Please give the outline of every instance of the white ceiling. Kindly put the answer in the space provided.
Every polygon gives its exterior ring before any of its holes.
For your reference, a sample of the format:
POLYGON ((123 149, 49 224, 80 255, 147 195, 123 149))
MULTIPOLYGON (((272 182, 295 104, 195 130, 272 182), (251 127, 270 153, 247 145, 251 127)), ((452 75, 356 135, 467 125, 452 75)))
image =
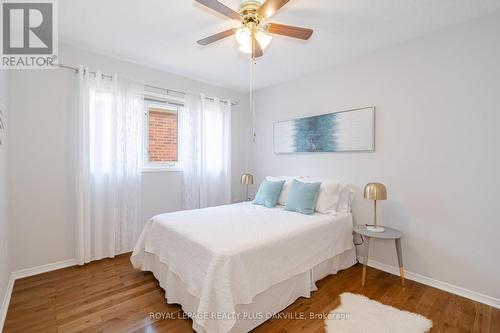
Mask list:
MULTIPOLYGON (((196 40, 238 25, 237 21, 230 20, 198 4, 193 0, 60 0, 60 35, 63 42, 96 52, 101 53, 230 88, 245 91, 248 87, 250 69, 248 59, 237 51, 236 42, 232 37, 206 47, 198 46, 196 40)), ((269 21, 313 28, 315 32, 312 38, 307 42, 276 36, 264 56, 257 61, 257 87, 260 88, 294 78, 361 54, 451 25, 478 17, 500 9, 500 0, 292 0, 269 21)), ((239 0, 221 0, 229 7, 237 9, 239 0)))

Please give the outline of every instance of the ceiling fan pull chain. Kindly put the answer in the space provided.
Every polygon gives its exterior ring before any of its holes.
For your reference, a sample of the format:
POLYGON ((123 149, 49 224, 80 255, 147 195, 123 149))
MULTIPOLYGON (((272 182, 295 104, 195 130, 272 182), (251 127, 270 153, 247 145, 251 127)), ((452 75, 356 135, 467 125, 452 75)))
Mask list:
POLYGON ((255 101, 255 69, 256 61, 255 57, 251 57, 250 60, 250 91, 250 109, 252 113, 253 119, 253 141, 255 144, 256 140, 256 122, 255 101))

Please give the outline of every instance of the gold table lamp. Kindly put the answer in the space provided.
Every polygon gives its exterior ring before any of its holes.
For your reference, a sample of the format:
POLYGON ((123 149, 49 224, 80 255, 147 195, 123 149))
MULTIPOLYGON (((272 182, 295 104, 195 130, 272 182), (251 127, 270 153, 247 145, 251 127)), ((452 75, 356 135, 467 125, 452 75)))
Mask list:
POLYGON ((244 173, 246 174, 242 174, 241 179, 241 184, 246 185, 246 201, 251 201, 251 199, 249 197, 249 190, 248 192, 249 185, 252 185, 253 183, 253 175, 248 173, 244 173))
POLYGON ((380 183, 370 183, 365 186, 364 191, 364 198, 370 200, 374 200, 374 225, 367 225, 367 230, 374 232, 382 232, 386 229, 380 226, 377 226, 377 200, 387 200, 387 191, 385 185, 380 183))

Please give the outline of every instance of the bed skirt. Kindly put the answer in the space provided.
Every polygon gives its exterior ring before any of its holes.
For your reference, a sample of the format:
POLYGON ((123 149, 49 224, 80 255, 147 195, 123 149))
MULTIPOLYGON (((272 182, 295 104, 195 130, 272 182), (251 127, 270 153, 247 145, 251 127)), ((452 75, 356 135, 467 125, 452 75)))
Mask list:
MULTIPOLYGON (((192 294, 178 276, 170 271, 166 265, 162 263, 156 255, 146 252, 142 253, 143 257, 141 270, 152 272, 165 292, 165 296, 169 304, 180 304, 187 316, 207 316, 212 317, 235 315, 236 322, 229 332, 234 333, 248 332, 263 323, 275 314, 281 311, 293 303, 300 297, 310 298, 310 293, 317 290, 315 282, 320 280, 329 275, 350 267, 356 263, 356 250, 352 248, 316 266, 310 270, 292 277, 275 285, 254 297, 252 303, 236 305, 236 314, 217 314, 197 313, 199 299, 192 294)), ((226 333, 224 332, 207 332, 193 320, 193 329, 199 333, 226 333)))

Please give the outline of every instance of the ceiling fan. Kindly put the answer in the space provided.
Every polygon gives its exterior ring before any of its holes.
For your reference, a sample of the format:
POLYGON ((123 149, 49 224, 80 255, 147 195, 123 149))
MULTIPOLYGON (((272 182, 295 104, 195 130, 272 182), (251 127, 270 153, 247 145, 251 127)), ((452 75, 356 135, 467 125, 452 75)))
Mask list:
POLYGON ((238 12, 235 11, 216 0, 195 0, 195 1, 228 17, 235 20, 241 21, 242 26, 239 28, 233 28, 199 40, 197 43, 201 45, 207 45, 230 36, 235 35, 237 41, 240 46, 239 49, 242 53, 251 54, 254 59, 263 56, 263 50, 269 46, 272 39, 272 34, 281 35, 304 40, 308 40, 313 33, 312 29, 274 23, 264 23, 267 19, 289 2, 289 0, 242 0, 239 7, 238 12))

